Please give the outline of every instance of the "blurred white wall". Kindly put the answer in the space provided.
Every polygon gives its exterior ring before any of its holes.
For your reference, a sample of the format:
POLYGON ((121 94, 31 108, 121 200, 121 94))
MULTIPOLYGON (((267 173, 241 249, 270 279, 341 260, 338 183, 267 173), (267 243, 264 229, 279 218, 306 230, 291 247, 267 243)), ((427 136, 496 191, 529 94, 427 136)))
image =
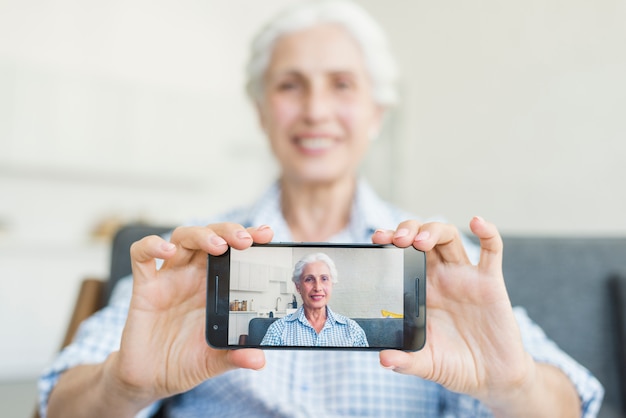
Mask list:
POLYGON ((385 1, 363 0, 364 4, 386 25, 402 66, 405 102, 399 116, 401 126, 396 156, 401 170, 392 199, 422 215, 441 214, 464 228, 472 215, 479 214, 495 222, 503 231, 511 233, 572 234, 624 234, 626 230, 626 196, 623 185, 626 174, 626 42, 626 2, 614 0, 584 1, 533 0, 522 2, 503 2, 495 0, 439 2, 419 1, 392 9, 385 1))
POLYGON ((64 0, 0 1, 0 341, 0 380, 34 376, 47 364, 60 343, 80 281, 85 276, 107 277, 109 244, 93 238, 91 233, 102 220, 141 220, 172 225, 198 216, 209 216, 248 201, 272 180, 276 171, 243 90, 243 68, 250 38, 257 26, 289 0, 247 1, 113 1, 104 3, 64 0))
MULTIPOLYGON (((92 238, 91 232, 102 219, 145 220, 167 225, 210 214, 253 200, 273 179, 277 172, 243 91, 243 69, 249 40, 262 21, 291 0, 171 1, 116 0, 97 3, 71 0, 0 0, 0 379, 35 376, 49 360, 59 344, 80 279, 89 275, 106 276, 109 244, 92 238)), ((438 2, 414 1, 395 4, 382 0, 360 0, 387 29, 402 70, 402 106, 392 114, 385 134, 375 143, 363 171, 381 195, 422 216, 443 216, 463 228, 476 213, 496 222, 507 233, 575 234, 626 234, 626 199, 622 184, 626 171, 621 160, 626 154, 626 2, 616 0, 499 2, 494 0, 438 2)))

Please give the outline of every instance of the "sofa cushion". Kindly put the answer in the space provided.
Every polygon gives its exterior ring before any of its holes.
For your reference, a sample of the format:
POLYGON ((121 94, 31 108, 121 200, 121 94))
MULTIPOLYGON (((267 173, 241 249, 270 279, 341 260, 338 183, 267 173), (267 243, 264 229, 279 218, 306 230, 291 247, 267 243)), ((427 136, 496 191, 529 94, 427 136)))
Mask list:
MULTIPOLYGON (((353 318, 361 327, 365 333, 370 347, 388 347, 397 346, 402 344, 402 332, 403 320, 398 318, 353 318)), ((250 322, 246 344, 251 345, 258 345, 262 340, 268 328, 277 318, 253 318, 250 322)))
POLYGON ((529 314, 561 348, 586 367, 600 380, 606 391, 600 417, 623 417, 625 413, 622 408, 620 382, 616 365, 618 356, 617 337, 615 333, 615 317, 612 312, 607 279, 617 272, 626 272, 626 238, 528 237, 510 237, 504 236, 504 275, 512 304, 525 307, 529 314))

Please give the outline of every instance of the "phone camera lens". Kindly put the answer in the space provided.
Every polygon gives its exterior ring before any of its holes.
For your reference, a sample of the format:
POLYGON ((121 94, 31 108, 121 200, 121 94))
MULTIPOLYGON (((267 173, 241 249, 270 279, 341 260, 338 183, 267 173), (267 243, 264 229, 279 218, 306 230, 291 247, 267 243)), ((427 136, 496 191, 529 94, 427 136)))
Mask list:
POLYGON ((214 330, 218 330, 218 328, 219 328, 217 324, 214 324, 213 327, 214 330))

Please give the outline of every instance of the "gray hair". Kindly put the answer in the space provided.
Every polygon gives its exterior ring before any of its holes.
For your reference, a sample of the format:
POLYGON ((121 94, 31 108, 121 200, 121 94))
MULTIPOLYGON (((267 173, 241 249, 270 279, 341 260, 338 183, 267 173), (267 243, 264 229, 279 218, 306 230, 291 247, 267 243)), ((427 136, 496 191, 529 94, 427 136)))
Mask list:
POLYGON ((276 42, 281 36, 318 25, 330 23, 340 25, 350 34, 361 48, 364 57, 366 69, 372 81, 374 101, 385 108, 395 105, 397 101, 396 83, 397 77, 397 67, 388 45, 385 33, 376 21, 360 7, 351 1, 343 0, 316 0, 298 4, 288 8, 277 16, 263 27, 252 42, 250 57, 246 68, 247 78, 246 90, 253 101, 258 102, 262 99, 264 90, 264 76, 270 61, 273 49, 276 42))
POLYGON ((327 254, 323 253, 313 253, 305 256, 297 262, 295 266, 293 271, 292 280, 296 285, 300 283, 304 269, 308 264, 321 261, 325 263, 328 267, 330 272, 331 280, 333 284, 338 282, 338 275, 336 267, 333 261, 327 254))

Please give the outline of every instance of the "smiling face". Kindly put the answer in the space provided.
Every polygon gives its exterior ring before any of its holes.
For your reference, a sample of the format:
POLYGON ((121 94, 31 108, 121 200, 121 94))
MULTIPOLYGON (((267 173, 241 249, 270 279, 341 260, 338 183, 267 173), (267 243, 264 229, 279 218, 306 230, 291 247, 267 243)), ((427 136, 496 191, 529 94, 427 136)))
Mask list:
POLYGON ((266 74, 263 98, 257 103, 261 123, 270 141, 272 149, 282 168, 283 177, 302 182, 324 183, 343 179, 347 176, 353 177, 373 135, 378 131, 383 110, 373 101, 371 81, 367 73, 360 48, 344 29, 336 25, 326 24, 284 35, 277 40, 266 74))
POLYGON ((298 291, 302 297, 304 308, 311 310, 325 308, 331 296, 333 287, 332 278, 328 265, 322 261, 315 261, 307 264, 304 268, 298 284, 296 286, 298 291))

